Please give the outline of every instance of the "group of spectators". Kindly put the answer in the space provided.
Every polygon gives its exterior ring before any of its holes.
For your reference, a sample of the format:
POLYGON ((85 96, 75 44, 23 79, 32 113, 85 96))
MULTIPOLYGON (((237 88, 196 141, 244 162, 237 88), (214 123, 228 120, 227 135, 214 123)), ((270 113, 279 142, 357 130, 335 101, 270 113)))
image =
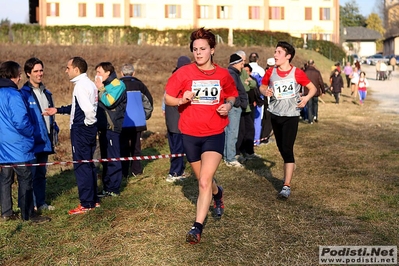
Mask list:
MULTIPOLYGON (((38 58, 29 58, 23 67, 28 80, 21 89, 17 89, 21 74, 21 67, 14 61, 3 62, 0 67, 0 93, 4 100, 0 103, 0 133, 2 137, 0 141, 0 187, 1 219, 6 221, 20 217, 13 210, 11 187, 16 173, 18 180, 18 206, 21 211, 21 219, 39 223, 49 221, 49 217, 39 215, 42 210, 55 210, 54 206, 49 205, 45 202, 46 182, 46 165, 49 155, 54 153, 54 147, 58 139, 58 127, 54 118, 55 113, 70 115, 70 133, 73 161, 92 160, 98 139, 102 158, 115 158, 141 155, 141 132, 146 130, 146 121, 151 115, 153 108, 153 99, 147 87, 138 79, 134 77, 134 67, 130 64, 122 65, 122 79, 118 79, 114 66, 109 62, 101 62, 95 67, 96 75, 94 82, 87 77, 88 64, 82 57, 73 57, 67 63, 65 71, 74 85, 71 105, 55 108, 51 92, 43 85, 44 63, 38 58)), ((111 160, 103 164, 102 182, 103 188, 101 193, 97 193, 97 171, 93 162, 75 163, 73 167, 77 183, 80 202, 76 208, 69 210, 69 214, 81 214, 100 206, 99 197, 119 196, 122 176, 143 174, 143 170, 140 161, 127 162, 122 164, 120 160, 111 160)))
MULTIPOLYGON (((247 65, 245 52, 238 51, 230 56, 228 69, 221 67, 213 61, 216 43, 215 35, 209 30, 202 28, 192 32, 189 40, 194 63, 187 57, 179 57, 176 68, 166 83, 164 97, 166 121, 171 152, 184 153, 198 181, 199 193, 197 200, 195 221, 186 235, 186 241, 193 244, 199 243, 210 204, 213 199, 213 216, 219 220, 224 213, 223 188, 213 177, 223 157, 226 165, 243 167, 238 158, 251 159, 260 157, 254 152, 254 146, 268 141, 272 132, 284 163, 283 183, 278 198, 287 199, 291 193, 291 185, 295 164, 293 148, 297 134, 300 110, 308 106, 310 121, 317 121, 317 97, 323 93, 324 84, 313 60, 309 60, 305 72, 291 64, 295 54, 294 46, 286 42, 278 42, 273 57, 267 60, 268 66, 264 69, 258 65, 259 57, 257 53, 251 53, 247 65)), ((21 71, 16 62, 6 62, 0 65, 0 94, 5 99, 12 99, 13 109, 9 101, 2 101, 0 105, 0 134, 12 137, 0 139, 0 157, 2 167, 0 176, 2 219, 7 220, 15 216, 12 210, 11 182, 14 171, 20 180, 18 203, 23 219, 40 222, 49 221, 48 217, 40 216, 33 210, 50 210, 55 208, 45 203, 45 167, 15 165, 36 162, 47 163, 48 155, 54 152, 57 128, 54 117, 57 113, 70 115, 70 131, 73 161, 92 160, 98 136, 102 158, 139 156, 141 152, 140 142, 141 132, 146 129, 146 120, 151 116, 153 100, 146 86, 134 76, 134 68, 129 63, 121 67, 122 78, 118 79, 114 66, 109 62, 101 62, 95 67, 96 75, 93 83, 86 74, 88 67, 86 61, 80 57, 73 57, 67 63, 65 71, 74 85, 71 105, 56 108, 49 92, 44 86, 41 80, 44 68, 43 62, 36 58, 26 61, 25 72, 27 76, 41 77, 36 80, 30 79, 20 91, 17 86, 21 71)), ((103 190, 97 194, 97 175, 94 163, 74 163, 74 171, 77 183, 80 204, 69 211, 69 215, 85 213, 100 206, 99 198, 119 196, 122 177, 130 174, 137 175, 144 173, 140 163, 135 161, 125 164, 118 160, 112 160, 103 164, 102 182, 103 190)), ((167 181, 175 181, 184 175, 184 158, 172 159, 167 181)))
POLYGON ((40 223, 51 221, 49 217, 39 215, 34 211, 35 207, 39 210, 54 208, 44 203, 46 167, 38 167, 33 170, 26 164, 37 162, 45 162, 48 155, 53 153, 55 139, 53 133, 56 127, 53 117, 42 118, 42 111, 37 108, 41 105, 48 107, 53 105, 51 93, 41 84, 41 77, 43 73, 43 63, 34 57, 25 62, 24 70, 28 80, 19 91, 18 86, 22 73, 22 69, 19 64, 13 61, 3 62, 0 66, 0 115, 0 187, 1 221, 6 221, 20 218, 13 211, 12 191, 11 189, 14 182, 14 172, 17 176, 18 182, 18 206, 20 210, 22 220, 40 223), (4 166, 9 164, 14 164, 13 168, 4 166))

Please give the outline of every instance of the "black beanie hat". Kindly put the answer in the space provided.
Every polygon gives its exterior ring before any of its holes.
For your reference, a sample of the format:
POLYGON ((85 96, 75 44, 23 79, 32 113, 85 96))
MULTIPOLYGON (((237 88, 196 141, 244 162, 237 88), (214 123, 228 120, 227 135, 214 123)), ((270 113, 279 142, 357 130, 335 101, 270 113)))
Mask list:
POLYGON ((191 61, 189 57, 185 56, 180 56, 178 59, 177 64, 177 68, 179 68, 183 66, 191 63, 191 61))
POLYGON ((232 65, 242 62, 243 60, 240 56, 234 53, 234 54, 231 55, 230 58, 229 64, 232 65))

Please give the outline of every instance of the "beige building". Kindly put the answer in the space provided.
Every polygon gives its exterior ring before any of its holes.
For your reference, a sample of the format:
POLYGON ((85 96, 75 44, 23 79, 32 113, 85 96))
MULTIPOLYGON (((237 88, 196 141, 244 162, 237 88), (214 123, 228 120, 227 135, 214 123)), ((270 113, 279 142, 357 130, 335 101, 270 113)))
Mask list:
POLYGON ((174 29, 187 29, 203 27, 212 28, 247 29, 287 32, 293 36, 316 40, 327 40, 339 44, 339 0, 197 0, 85 0, 31 0, 30 5, 30 22, 42 25, 80 25, 103 26, 133 26, 141 28, 151 28, 159 30, 174 29))
POLYGON ((385 0, 385 28, 386 30, 384 44, 384 55, 394 55, 392 54, 399 55, 399 0, 385 0))

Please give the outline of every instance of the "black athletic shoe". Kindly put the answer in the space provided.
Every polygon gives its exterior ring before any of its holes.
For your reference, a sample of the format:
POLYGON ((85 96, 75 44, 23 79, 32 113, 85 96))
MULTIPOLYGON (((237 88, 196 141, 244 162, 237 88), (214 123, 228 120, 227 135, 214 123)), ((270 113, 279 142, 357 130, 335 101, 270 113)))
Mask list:
POLYGON ((222 214, 223 216, 224 210, 223 193, 223 188, 220 186, 218 186, 218 187, 222 194, 222 197, 219 199, 214 199, 214 212, 213 214, 215 219, 221 219, 222 214))

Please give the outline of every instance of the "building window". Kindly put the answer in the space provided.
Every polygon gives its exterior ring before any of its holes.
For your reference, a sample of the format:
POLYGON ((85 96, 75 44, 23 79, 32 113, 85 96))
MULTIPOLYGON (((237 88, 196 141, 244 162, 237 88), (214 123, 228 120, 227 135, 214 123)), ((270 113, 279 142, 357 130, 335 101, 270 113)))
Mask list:
POLYGON ((119 4, 113 4, 113 17, 116 18, 120 18, 121 16, 121 5, 119 4))
POLYGON ((320 8, 320 20, 330 20, 330 8, 320 8))
POLYGON ((305 7, 305 20, 312 20, 312 8, 310 7, 305 7))
POLYGON ((249 19, 260 19, 260 11, 261 7, 259 6, 249 6, 249 19))
POLYGON ((165 5, 165 18, 181 18, 181 9, 180 5, 165 5))
POLYGON ((131 4, 130 7, 130 17, 142 17, 142 8, 140 4, 131 4))
POLYGON ((275 20, 284 20, 284 7, 269 7, 269 18, 275 20))
POLYGON ((59 3, 47 3, 47 16, 55 17, 59 17, 59 3))
POLYGON ((321 39, 327 41, 331 41, 331 34, 321 34, 321 39))
POLYGON ((230 16, 231 8, 230 6, 218 6, 217 8, 218 14, 217 18, 220 19, 228 19, 232 16, 230 16))
POLYGON ((80 3, 78 4, 79 8, 79 11, 78 16, 80 17, 84 17, 88 16, 86 14, 86 3, 80 3))
POLYGON ((310 40, 317 40, 317 34, 311 33, 304 33, 306 34, 302 34, 302 38, 305 38, 306 40, 306 42, 310 40))
POLYGON ((198 12, 197 17, 200 18, 204 19, 208 19, 212 18, 211 13, 211 7, 207 5, 201 5, 199 6, 198 7, 198 12))
POLYGON ((96 5, 96 17, 104 17, 104 4, 98 3, 96 5))

